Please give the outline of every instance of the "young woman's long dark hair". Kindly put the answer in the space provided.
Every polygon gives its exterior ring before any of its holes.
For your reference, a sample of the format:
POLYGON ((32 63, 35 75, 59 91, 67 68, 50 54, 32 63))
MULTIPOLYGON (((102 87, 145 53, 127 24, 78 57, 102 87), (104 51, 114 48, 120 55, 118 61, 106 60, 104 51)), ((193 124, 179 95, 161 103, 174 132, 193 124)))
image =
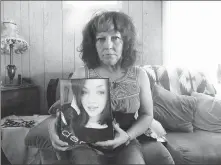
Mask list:
MULTIPOLYGON (((74 122, 76 125, 81 127, 86 125, 89 119, 89 115, 88 114, 85 110, 82 104, 81 98, 82 96, 82 90, 84 86, 86 81, 90 81, 90 79, 86 80, 87 79, 73 79, 75 80, 71 80, 72 88, 73 93, 76 99, 76 103, 80 110, 80 114, 79 115, 74 122)), ((99 122, 102 126, 102 124, 107 124, 111 122, 112 122, 110 115, 111 115, 110 106, 109 89, 108 79, 103 79, 107 81, 106 82, 105 84, 108 90, 107 92, 108 92, 107 98, 106 105, 100 116, 99 122)))

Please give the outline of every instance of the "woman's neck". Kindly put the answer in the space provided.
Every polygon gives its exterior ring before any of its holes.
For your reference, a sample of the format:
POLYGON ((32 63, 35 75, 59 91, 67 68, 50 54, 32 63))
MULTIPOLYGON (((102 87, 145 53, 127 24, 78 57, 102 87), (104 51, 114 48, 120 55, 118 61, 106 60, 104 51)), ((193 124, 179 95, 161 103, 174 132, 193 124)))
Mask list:
POLYGON ((110 73, 115 73, 121 71, 121 66, 118 64, 112 66, 110 65, 101 64, 101 66, 99 67, 103 68, 110 73))
POLYGON ((87 128, 92 128, 101 129, 109 127, 106 125, 108 124, 100 124, 99 121, 100 116, 95 116, 97 117, 90 117, 86 125, 84 126, 87 128))
POLYGON ((102 65, 95 70, 100 77, 109 78, 111 82, 113 82, 120 79, 126 75, 127 71, 128 70, 122 69, 120 65, 111 66, 103 64, 100 64, 102 65))
POLYGON ((88 123, 98 123, 99 122, 99 118, 101 117, 98 116, 94 116, 96 117, 89 117, 88 123))

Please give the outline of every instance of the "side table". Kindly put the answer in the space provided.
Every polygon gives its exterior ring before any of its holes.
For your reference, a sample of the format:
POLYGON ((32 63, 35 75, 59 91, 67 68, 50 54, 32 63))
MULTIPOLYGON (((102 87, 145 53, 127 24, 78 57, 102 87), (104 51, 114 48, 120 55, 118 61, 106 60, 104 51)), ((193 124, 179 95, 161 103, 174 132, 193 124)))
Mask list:
POLYGON ((1 118, 11 115, 29 115, 40 114, 40 94, 39 90, 37 86, 32 84, 28 84, 24 85, 16 86, 11 86, 1 87, 1 118))

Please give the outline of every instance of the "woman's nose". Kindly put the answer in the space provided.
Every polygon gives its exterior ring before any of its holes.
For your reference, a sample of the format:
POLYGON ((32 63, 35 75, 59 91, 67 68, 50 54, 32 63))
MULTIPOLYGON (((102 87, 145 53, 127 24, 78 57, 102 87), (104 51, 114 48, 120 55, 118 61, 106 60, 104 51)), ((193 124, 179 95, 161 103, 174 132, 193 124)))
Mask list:
POLYGON ((113 42, 109 36, 108 39, 107 37, 104 43, 104 47, 109 49, 112 48, 113 48, 113 42))
POLYGON ((88 102, 90 103, 94 103, 96 99, 96 96, 93 94, 89 94, 88 97, 88 102))

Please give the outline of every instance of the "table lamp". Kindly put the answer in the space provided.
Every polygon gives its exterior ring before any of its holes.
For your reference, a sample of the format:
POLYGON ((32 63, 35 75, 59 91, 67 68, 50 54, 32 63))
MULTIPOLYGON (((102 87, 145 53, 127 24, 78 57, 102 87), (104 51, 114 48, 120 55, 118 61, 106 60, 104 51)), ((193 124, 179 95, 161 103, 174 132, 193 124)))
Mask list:
POLYGON ((6 85, 13 85, 13 80, 17 69, 15 65, 13 65, 13 55, 16 54, 23 54, 28 48, 28 43, 18 34, 19 32, 17 26, 17 25, 14 21, 10 20, 6 21, 3 21, 1 24, 1 54, 4 55, 10 55, 10 64, 5 68, 7 68, 7 72, 10 82, 11 83, 6 85))

